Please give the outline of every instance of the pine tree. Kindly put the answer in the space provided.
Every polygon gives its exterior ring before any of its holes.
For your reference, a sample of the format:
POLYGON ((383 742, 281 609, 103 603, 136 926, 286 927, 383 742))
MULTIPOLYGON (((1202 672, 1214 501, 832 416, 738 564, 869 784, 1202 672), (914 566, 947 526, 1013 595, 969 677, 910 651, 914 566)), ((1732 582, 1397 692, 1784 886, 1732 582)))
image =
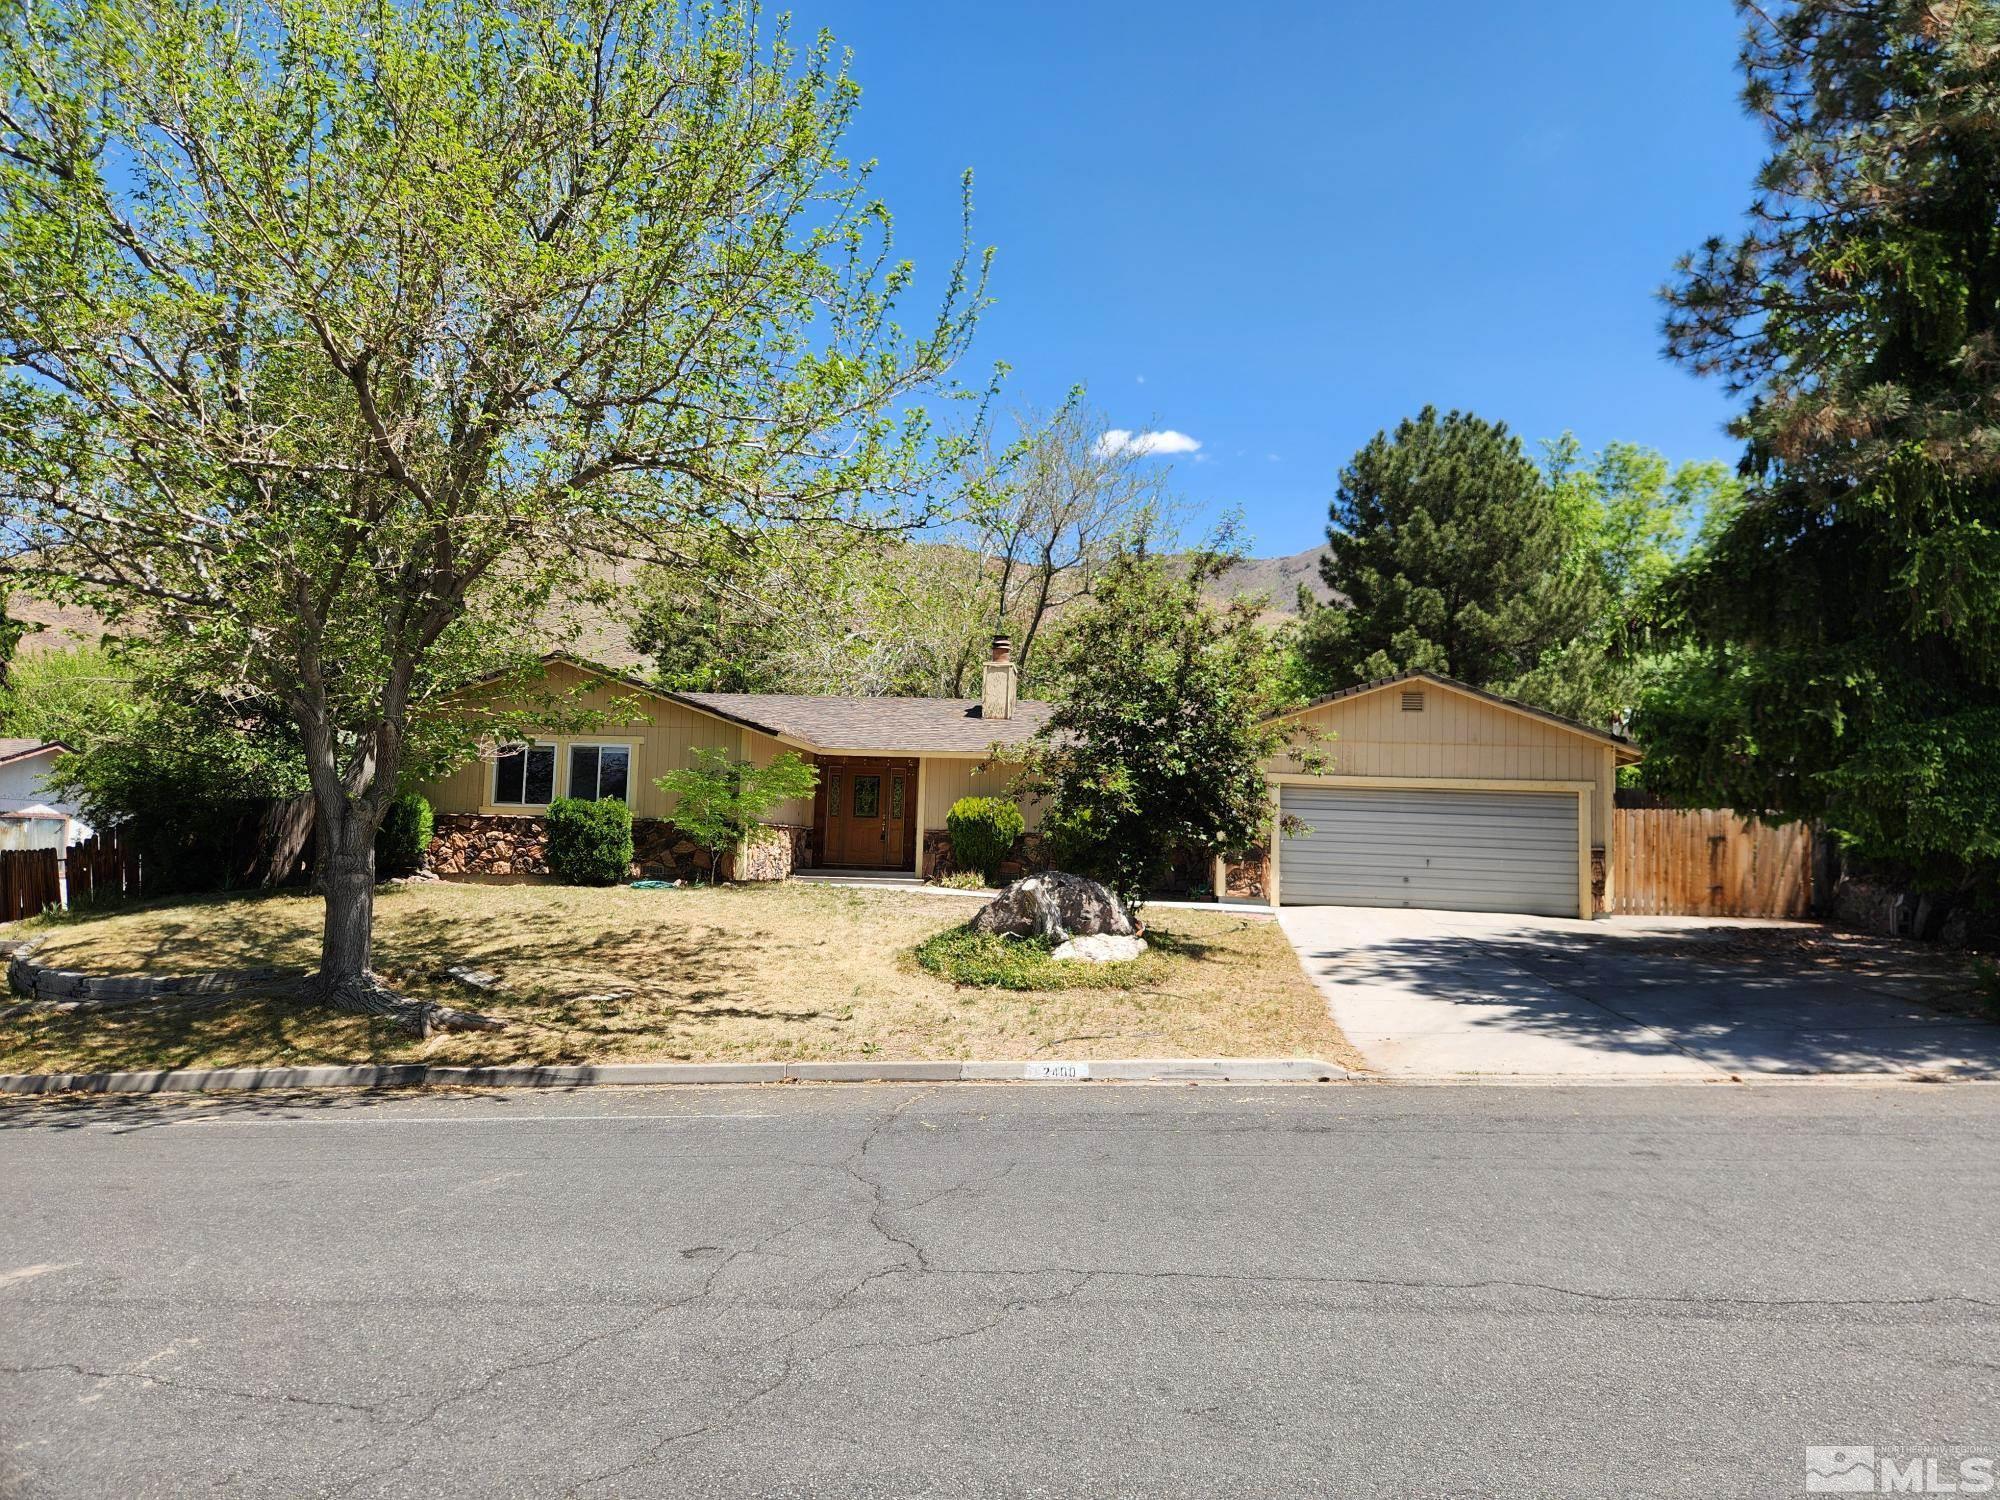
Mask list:
POLYGON ((1576 556, 1553 490, 1507 426, 1455 411, 1443 416, 1428 408, 1369 441, 1344 469, 1331 513, 1322 578, 1349 603, 1315 610, 1303 626, 1300 648, 1310 682, 1324 692, 1409 669, 1428 670, 1505 692, 1583 638, 1602 608, 1601 574, 1576 556))
POLYGON ((1637 726, 1649 749, 1648 780, 1683 797, 1781 816, 1821 818, 1865 854, 1932 883, 1990 882, 2000 847, 2000 779, 1987 770, 2000 737, 2000 259, 2000 6, 1963 0, 1802 0, 1783 8, 1745 3, 1744 100, 1771 140, 1745 232, 1687 257, 1666 296, 1668 352, 1752 399, 1735 429, 1746 441, 1750 492, 1712 541, 1670 582, 1663 617, 1688 650, 1686 664, 1645 704, 1637 726))

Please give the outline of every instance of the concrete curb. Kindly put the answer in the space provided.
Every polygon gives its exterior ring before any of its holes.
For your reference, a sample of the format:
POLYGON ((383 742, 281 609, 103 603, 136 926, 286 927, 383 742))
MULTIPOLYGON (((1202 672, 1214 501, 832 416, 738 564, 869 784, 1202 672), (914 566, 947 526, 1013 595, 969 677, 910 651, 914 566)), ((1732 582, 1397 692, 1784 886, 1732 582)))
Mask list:
POLYGON ((1116 1081, 1125 1082, 1339 1082, 1362 1076, 1312 1058, 1300 1059, 1207 1059, 951 1062, 899 1061, 466 1067, 417 1064, 157 1070, 152 1071, 0 1075, 0 1095, 196 1093, 341 1088, 496 1087, 551 1088, 648 1085, 769 1084, 800 1082, 1116 1081))

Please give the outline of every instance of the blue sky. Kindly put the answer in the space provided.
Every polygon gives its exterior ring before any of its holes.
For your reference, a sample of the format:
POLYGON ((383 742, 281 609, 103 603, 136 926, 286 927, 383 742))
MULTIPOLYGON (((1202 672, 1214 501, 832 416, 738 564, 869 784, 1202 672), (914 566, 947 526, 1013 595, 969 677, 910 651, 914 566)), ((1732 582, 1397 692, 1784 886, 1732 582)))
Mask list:
POLYGON ((956 245, 958 172, 975 169, 978 238, 998 247, 991 309, 974 361, 1008 360, 1010 399, 1050 405, 1080 381, 1117 428, 1169 428, 1200 441, 1199 460, 1176 459, 1175 484, 1208 513, 1240 506, 1260 555, 1316 545, 1340 465, 1370 434, 1431 401, 1506 421, 1531 442, 1572 428, 1590 448, 1616 438, 1646 443, 1675 458, 1735 458, 1726 395, 1661 358, 1656 291, 1679 253, 1739 222, 1761 141, 1735 100, 1735 19, 1726 0, 1642 4, 1579 0, 1111 4, 1008 0, 792 0, 798 26, 828 26, 853 50, 864 102, 851 144, 858 159, 874 155, 904 251, 939 272, 956 245))

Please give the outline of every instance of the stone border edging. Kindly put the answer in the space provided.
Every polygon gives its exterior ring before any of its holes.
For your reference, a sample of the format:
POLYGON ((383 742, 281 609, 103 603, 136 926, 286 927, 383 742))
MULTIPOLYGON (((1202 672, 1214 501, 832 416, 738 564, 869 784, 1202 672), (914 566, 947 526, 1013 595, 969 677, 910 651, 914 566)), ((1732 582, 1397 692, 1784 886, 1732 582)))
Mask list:
POLYGON ((68 1093, 135 1094, 305 1089, 445 1086, 566 1088, 611 1085, 724 1084, 840 1082, 1077 1081, 1075 1075, 1031 1070, 1084 1069, 1083 1080, 1135 1082, 1302 1082, 1343 1081, 1366 1076, 1314 1059, 1093 1059, 1084 1063, 1011 1061, 933 1062, 928 1061, 569 1065, 476 1067, 418 1064, 192 1069, 116 1072, 0 1075, 0 1094, 35 1095, 68 1093))
POLYGON ((276 993, 299 984, 307 971, 284 966, 166 976, 132 975, 104 975, 37 965, 31 959, 44 940, 8 945, 7 986, 24 1000, 13 1011, 92 1009, 154 1001, 239 998, 276 993))

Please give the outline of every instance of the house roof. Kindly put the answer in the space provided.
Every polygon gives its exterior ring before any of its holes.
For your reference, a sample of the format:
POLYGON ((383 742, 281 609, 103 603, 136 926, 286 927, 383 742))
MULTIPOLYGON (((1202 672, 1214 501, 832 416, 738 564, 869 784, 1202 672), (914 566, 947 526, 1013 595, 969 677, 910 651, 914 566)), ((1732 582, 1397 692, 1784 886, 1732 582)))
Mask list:
POLYGON ((1012 717, 1000 720, 985 720, 978 701, 897 697, 840 697, 782 694, 695 693, 670 694, 681 701, 825 751, 888 751, 981 753, 993 745, 1015 745, 1026 741, 1046 722, 1054 706, 1040 701, 1017 701, 1012 717))
MULTIPOLYGON (((567 665, 645 693, 825 753, 872 752, 981 754, 993 746, 1024 744, 1049 717, 1054 705, 1036 700, 1017 700, 1013 715, 1003 720, 985 720, 979 701, 899 697, 863 697, 670 691, 563 650, 543 654, 541 663, 567 665)), ((477 680, 494 681, 510 675, 501 671, 477 680)))
POLYGON ((46 753, 67 752, 69 747, 59 741, 46 741, 37 739, 0 737, 0 766, 31 758, 46 753))
POLYGON ((1624 736, 1430 671, 1411 669, 1334 692, 1282 715, 1281 719, 1298 717, 1323 707, 1408 682, 1427 682, 1467 695, 1504 709, 1547 722, 1569 731, 1611 745, 1618 751, 1620 763, 1633 763, 1643 758, 1640 749, 1624 736))

